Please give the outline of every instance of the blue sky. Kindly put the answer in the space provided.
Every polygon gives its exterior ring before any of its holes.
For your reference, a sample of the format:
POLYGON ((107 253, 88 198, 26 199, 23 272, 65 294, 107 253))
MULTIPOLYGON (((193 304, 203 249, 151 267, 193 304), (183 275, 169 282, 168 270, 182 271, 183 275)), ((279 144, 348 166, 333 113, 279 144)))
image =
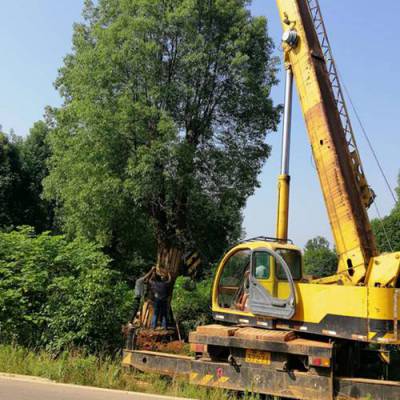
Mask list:
MULTIPOLYGON (((334 54, 342 76, 377 152, 392 187, 396 186, 397 174, 400 168, 399 154, 400 148, 400 113, 399 108, 400 78, 398 74, 398 66, 400 62, 398 35, 396 23, 391 23, 389 19, 400 14, 400 2, 396 0, 386 0, 383 8, 382 3, 362 0, 343 1, 320 0, 334 54)), ((0 64, 0 123, 6 132, 13 128, 18 135, 26 135, 33 123, 41 118, 46 105, 60 105, 60 99, 52 84, 64 57, 71 49, 72 24, 80 19, 83 0, 15 0, 2 3, 2 23, 0 27, 0 52, 2 60, 0 64)), ((290 237, 301 246, 310 238, 319 234, 331 238, 330 229, 311 154, 302 116, 295 96, 294 107, 291 167, 292 183, 291 198, 290 237)), ((260 176, 261 188, 249 199, 244 215, 244 227, 249 237, 263 234, 275 235, 276 179, 279 169, 281 129, 268 137, 268 142, 272 145, 273 151, 260 176)), ((353 122, 368 180, 378 195, 377 202, 382 215, 388 213, 394 205, 354 117, 353 122)), ((251 9, 254 14, 267 16, 269 23, 269 32, 277 45, 276 54, 280 55, 279 46, 281 31, 275 0, 254 0, 251 9)), ((276 103, 283 102, 283 80, 280 72, 281 84, 273 90, 273 98, 276 103)), ((375 212, 371 211, 370 215, 374 218, 375 212)))

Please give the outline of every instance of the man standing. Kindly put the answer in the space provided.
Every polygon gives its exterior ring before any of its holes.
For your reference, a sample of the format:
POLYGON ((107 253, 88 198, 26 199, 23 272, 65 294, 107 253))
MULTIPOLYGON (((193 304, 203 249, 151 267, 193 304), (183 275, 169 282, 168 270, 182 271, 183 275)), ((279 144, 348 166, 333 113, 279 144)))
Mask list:
POLYGON ((142 277, 137 279, 135 283, 134 293, 135 295, 133 302, 132 309, 132 315, 130 321, 133 325, 133 323, 139 310, 141 302, 141 299, 145 296, 146 290, 146 285, 154 274, 157 268, 153 266, 149 272, 145 275, 142 277))
POLYGON ((156 328, 158 320, 162 321, 161 322, 162 329, 167 329, 168 303, 168 298, 170 293, 170 289, 171 277, 169 273, 161 272, 153 275, 150 280, 150 286, 152 293, 154 297, 154 311, 151 324, 151 328, 154 329, 156 328))

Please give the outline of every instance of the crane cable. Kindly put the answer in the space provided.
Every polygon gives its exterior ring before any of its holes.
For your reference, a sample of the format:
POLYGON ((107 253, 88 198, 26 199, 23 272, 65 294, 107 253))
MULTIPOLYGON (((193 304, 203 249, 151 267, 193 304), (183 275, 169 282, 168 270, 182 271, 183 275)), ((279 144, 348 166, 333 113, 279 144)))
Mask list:
POLYGON ((339 73, 342 84, 348 98, 353 111, 360 126, 361 130, 373 156, 379 169, 387 187, 389 192, 393 198, 395 205, 398 200, 392 188, 380 162, 376 152, 368 135, 363 123, 362 122, 358 112, 354 104, 347 88, 343 81, 343 80, 339 73))
MULTIPOLYGON (((368 135, 363 123, 362 122, 358 112, 353 102, 349 92, 341 77, 339 71, 338 73, 341 81, 346 94, 349 100, 350 104, 362 131, 365 139, 367 143, 384 180, 389 192, 393 199, 395 204, 397 203, 397 199, 395 194, 392 188, 380 162, 376 152, 368 135)), ((393 247, 383 221, 379 208, 377 204, 376 199, 374 199, 373 204, 380 224, 390 251, 393 252, 393 247)))
POLYGON ((394 252, 393 247, 389 238, 389 236, 386 230, 384 222, 378 207, 376 203, 376 201, 374 201, 373 205, 374 203, 375 210, 378 216, 378 220, 380 224, 385 237, 386 241, 391 252, 394 252))

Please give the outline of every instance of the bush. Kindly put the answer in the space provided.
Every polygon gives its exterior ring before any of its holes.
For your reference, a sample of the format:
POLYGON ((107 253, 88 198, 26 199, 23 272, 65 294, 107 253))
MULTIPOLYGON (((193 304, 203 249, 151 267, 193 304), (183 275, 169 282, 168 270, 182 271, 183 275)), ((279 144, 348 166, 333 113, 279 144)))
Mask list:
POLYGON ((210 304, 212 283, 212 279, 208 278, 198 283, 192 282, 188 277, 178 277, 175 284, 172 305, 175 318, 180 326, 182 327, 184 335, 187 336, 190 331, 195 329, 197 326, 210 323, 212 321, 212 317, 210 304))
POLYGON ((56 352, 71 347, 79 346, 91 351, 104 350, 118 345, 121 339, 120 326, 128 314, 132 296, 126 285, 121 282, 119 274, 110 268, 110 259, 100 251, 98 246, 85 240, 79 239, 69 242, 62 236, 51 236, 48 232, 36 236, 32 228, 25 227, 10 233, 0 233, 0 340, 4 343, 18 343, 26 346, 44 348, 56 352))

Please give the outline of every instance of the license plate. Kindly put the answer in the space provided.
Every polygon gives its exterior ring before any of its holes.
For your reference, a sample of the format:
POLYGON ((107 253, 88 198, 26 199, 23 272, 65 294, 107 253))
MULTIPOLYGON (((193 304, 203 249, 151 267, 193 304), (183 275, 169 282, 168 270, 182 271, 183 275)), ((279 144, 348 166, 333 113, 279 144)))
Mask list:
POLYGON ((249 363, 260 364, 269 365, 271 362, 271 354, 270 352, 260 351, 248 349, 247 351, 246 349, 245 361, 249 363))

